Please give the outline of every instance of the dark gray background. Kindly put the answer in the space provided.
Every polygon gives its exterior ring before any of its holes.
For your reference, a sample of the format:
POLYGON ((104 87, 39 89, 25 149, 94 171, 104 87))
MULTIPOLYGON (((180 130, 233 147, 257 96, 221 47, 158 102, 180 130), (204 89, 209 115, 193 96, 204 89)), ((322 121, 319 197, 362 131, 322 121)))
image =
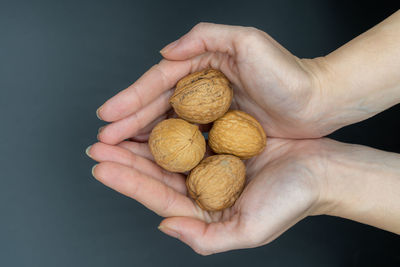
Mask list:
MULTIPOLYGON (((336 1, 245 1, 0 1, 0 182, 0 266, 220 266, 400 266, 400 242, 398 236, 378 229, 342 219, 322 216, 305 219, 270 244, 259 248, 236 251, 204 257, 196 254, 182 243, 159 232, 156 227, 162 219, 137 203, 105 187, 91 177, 90 168, 95 163, 84 155, 85 148, 96 141, 97 128, 104 124, 95 117, 95 111, 104 101, 129 85, 151 66, 161 59, 158 52, 163 46, 179 37, 200 21, 251 26, 264 30, 299 57, 314 57, 326 54, 385 18, 399 8, 384 1, 341 4, 336 1)), ((400 152, 398 121, 400 108, 396 106, 373 118, 338 131, 331 136, 338 140, 363 144, 390 151, 400 152)))

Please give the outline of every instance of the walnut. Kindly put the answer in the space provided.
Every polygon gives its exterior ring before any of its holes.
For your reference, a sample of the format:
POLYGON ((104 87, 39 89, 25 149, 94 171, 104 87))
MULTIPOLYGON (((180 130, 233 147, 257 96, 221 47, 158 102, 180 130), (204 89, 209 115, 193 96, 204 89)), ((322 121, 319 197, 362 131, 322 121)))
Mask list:
POLYGON ((200 162, 200 164, 191 171, 186 181, 187 188, 190 195, 202 209, 210 211, 216 211, 231 207, 239 196, 243 189, 245 184, 245 166, 239 158, 231 155, 215 155, 207 158, 200 162))
POLYGON ((242 159, 246 159, 254 156, 262 152, 266 145, 266 136, 262 127, 256 119, 250 115, 242 111, 237 110, 233 110, 228 112, 222 117, 215 121, 209 133, 209 145, 215 153, 222 154, 231 154, 239 157, 242 159))
POLYGON ((214 69, 208 69, 193 73, 185 77, 178 82, 174 93, 171 97, 169 101, 178 116, 190 122, 202 124, 206 124, 211 122, 222 116, 230 107, 233 95, 233 91, 228 80, 222 72, 214 69))
POLYGON ((185 172, 190 170, 196 166, 203 158, 206 150, 206 145, 205 140, 202 134, 199 130, 197 126, 180 119, 168 119, 160 122, 154 127, 149 137, 149 144, 150 150, 157 164, 169 171, 174 172, 185 172))

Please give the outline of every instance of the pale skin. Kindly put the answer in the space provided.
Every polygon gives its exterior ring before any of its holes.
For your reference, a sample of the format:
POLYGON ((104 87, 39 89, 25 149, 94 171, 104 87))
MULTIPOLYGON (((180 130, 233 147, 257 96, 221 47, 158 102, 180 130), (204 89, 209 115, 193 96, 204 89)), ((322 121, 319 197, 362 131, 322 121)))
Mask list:
POLYGON ((99 118, 110 123, 98 133, 99 142, 87 149, 88 155, 100 163, 93 168, 93 176, 106 185, 138 201, 164 218, 159 227, 161 231, 184 242, 200 254, 205 255, 236 249, 260 246, 270 242, 300 220, 308 216, 324 214, 343 217, 400 234, 400 155, 362 146, 341 143, 322 137, 342 127, 368 118, 400 102, 400 10, 381 23, 325 57, 310 59, 300 59, 294 56, 265 33, 253 28, 202 23, 196 26, 180 39, 161 50, 164 59, 154 66, 132 85, 107 101, 97 112, 99 118), (261 154, 245 162, 247 169, 247 184, 243 193, 231 208, 218 212, 207 212, 200 209, 187 195, 184 175, 164 171, 154 163, 146 141, 148 134, 157 122, 165 118, 170 109, 168 99, 177 81, 188 74, 207 67, 219 68, 232 82, 234 90, 233 108, 238 108, 252 115, 260 121, 268 136, 267 147, 261 154), (122 141, 128 138, 142 141, 122 141))

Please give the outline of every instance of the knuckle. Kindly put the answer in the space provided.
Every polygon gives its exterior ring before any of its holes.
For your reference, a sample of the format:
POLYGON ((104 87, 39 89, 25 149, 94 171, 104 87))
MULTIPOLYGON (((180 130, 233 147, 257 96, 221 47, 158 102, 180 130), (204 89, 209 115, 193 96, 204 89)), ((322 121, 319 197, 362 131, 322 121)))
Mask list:
POLYGON ((166 170, 161 168, 160 171, 160 179, 164 184, 169 185, 170 181, 170 177, 171 173, 166 170))
POLYGON ((193 28, 194 29, 199 29, 203 28, 208 24, 205 22, 200 22, 196 24, 193 28))
POLYGON ((212 25, 213 25, 212 23, 204 22, 200 22, 196 24, 192 29, 193 31, 197 32, 201 31, 200 32, 208 28, 212 25))
POLYGON ((170 190, 166 190, 165 193, 165 199, 166 201, 164 203, 165 206, 164 207, 162 210, 164 215, 168 215, 171 211, 173 211, 176 200, 176 194, 172 193, 171 192, 170 190))
POLYGON ((246 30, 255 34, 259 34, 260 30, 254 27, 250 26, 246 27, 243 28, 248 29, 246 30))
POLYGON ((145 106, 145 103, 143 101, 142 96, 140 92, 140 89, 137 87, 133 87, 133 99, 137 100, 136 101, 135 105, 137 108, 139 110, 145 106))
POLYGON ((243 231, 243 235, 241 235, 241 242, 244 246, 248 247, 252 247, 261 245, 264 241, 264 239, 265 239, 263 235, 257 232, 254 232, 254 228, 252 228, 250 229, 248 228, 243 231))
POLYGON ((256 28, 252 27, 244 27, 244 28, 241 34, 242 39, 246 41, 258 41, 262 39, 263 39, 263 35, 262 31, 261 31, 256 28))
POLYGON ((264 242, 264 238, 265 239, 263 234, 259 232, 254 230, 255 229, 263 229, 263 227, 255 227, 257 226, 255 222, 253 222, 246 220, 241 220, 239 224, 237 226, 237 238, 240 244, 241 244, 247 247, 252 247, 260 245, 264 242))
POLYGON ((258 246, 261 245, 264 241, 264 237, 258 233, 251 233, 253 234, 248 234, 246 237, 247 240, 243 243, 247 246, 250 247, 258 246))
POLYGON ((135 166, 137 162, 137 156, 135 154, 131 153, 129 153, 129 162, 132 167, 136 167, 135 166))
POLYGON ((217 244, 209 242, 207 239, 201 238, 199 238, 191 242, 190 246, 196 253, 200 255, 205 256, 211 255, 216 253, 219 252, 223 251, 224 250, 220 250, 218 251, 215 246, 217 244))
POLYGON ((163 69, 163 67, 161 65, 162 63, 158 64, 156 64, 153 66, 154 70, 155 70, 159 73, 162 80, 162 86, 165 87, 169 87, 169 79, 167 75, 163 69))
POLYGON ((193 246, 192 245, 192 249, 198 254, 203 256, 207 256, 212 254, 214 253, 209 250, 201 247, 197 245, 193 246))
POLYGON ((135 182, 133 187, 132 185, 129 189, 129 191, 128 196, 134 199, 136 199, 138 192, 142 191, 143 185, 143 181, 140 179, 135 179, 135 182))
POLYGON ((142 118, 143 117, 139 116, 139 112, 135 112, 131 115, 132 127, 134 129, 132 134, 136 134, 138 130, 139 130, 143 127, 143 123, 142 118))

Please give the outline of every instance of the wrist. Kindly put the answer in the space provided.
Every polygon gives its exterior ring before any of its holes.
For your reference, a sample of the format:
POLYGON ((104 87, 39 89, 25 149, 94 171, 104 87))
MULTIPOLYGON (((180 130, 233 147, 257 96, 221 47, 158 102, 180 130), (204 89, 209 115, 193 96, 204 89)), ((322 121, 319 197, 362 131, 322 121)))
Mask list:
POLYGON ((400 233, 400 196, 398 193, 400 189, 400 156, 396 154, 382 151, 358 145, 340 143, 329 139, 325 139, 321 146, 321 152, 324 159, 324 175, 320 181, 319 196, 314 215, 331 215, 345 218, 371 225, 394 232, 400 233))
POLYGON ((316 134, 314 137, 323 137, 342 127, 343 125, 337 118, 341 108, 341 103, 338 98, 337 91, 335 91, 334 79, 332 79, 331 68, 326 57, 318 57, 311 59, 299 59, 299 63, 303 70, 307 73, 309 81, 307 90, 309 90, 311 96, 308 104, 304 112, 305 119, 316 134))
POLYGON ((324 57, 303 60, 313 84, 315 95, 316 109, 320 114, 318 121, 324 135, 342 127, 364 120, 400 102, 400 62, 399 58, 400 54, 400 37, 398 33, 400 29, 400 10, 387 19, 324 57))

